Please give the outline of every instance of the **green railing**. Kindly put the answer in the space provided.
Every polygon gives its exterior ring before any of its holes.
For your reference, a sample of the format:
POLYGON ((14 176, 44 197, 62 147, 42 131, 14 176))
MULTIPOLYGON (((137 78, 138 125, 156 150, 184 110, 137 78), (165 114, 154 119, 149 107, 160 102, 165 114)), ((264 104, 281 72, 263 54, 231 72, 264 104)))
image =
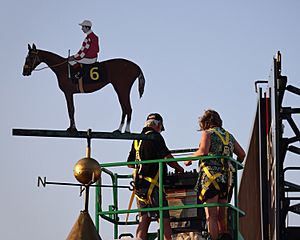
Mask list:
MULTIPOLYGON (((138 221, 131 221, 125 222, 119 221, 119 214, 135 213, 147 211, 159 211, 160 219, 163 219, 163 211, 168 210, 175 210, 192 208, 211 207, 221 206, 222 207, 227 207, 232 210, 232 228, 234 232, 234 239, 239 240, 243 239, 239 231, 239 217, 246 214, 238 208, 238 170, 244 168, 242 164, 232 158, 224 156, 204 156, 202 157, 192 157, 168 159, 149 160, 136 162, 121 162, 100 164, 103 173, 108 174, 111 178, 113 187, 113 204, 109 206, 109 210, 103 211, 102 207, 102 191, 101 187, 97 187, 96 190, 95 222, 97 230, 99 231, 99 217, 100 217, 114 224, 114 239, 118 239, 118 226, 127 224, 128 225, 138 224, 138 221), (177 161, 177 162, 189 160, 193 161, 198 160, 205 161, 212 158, 222 158, 226 159, 232 163, 236 170, 234 173, 234 182, 233 205, 229 203, 225 204, 219 204, 215 203, 211 204, 199 204, 180 206, 173 206, 163 207, 163 182, 160 180, 163 179, 163 163, 165 163, 177 161), (114 173, 106 168, 118 167, 130 165, 149 164, 152 163, 159 163, 159 202, 159 207, 155 208, 150 208, 123 210, 118 210, 118 179, 132 178, 132 174, 128 175, 121 175, 114 173)), ((160 239, 163 239, 163 221, 160 221, 160 239)), ((97 184, 101 185, 101 178, 97 184)))

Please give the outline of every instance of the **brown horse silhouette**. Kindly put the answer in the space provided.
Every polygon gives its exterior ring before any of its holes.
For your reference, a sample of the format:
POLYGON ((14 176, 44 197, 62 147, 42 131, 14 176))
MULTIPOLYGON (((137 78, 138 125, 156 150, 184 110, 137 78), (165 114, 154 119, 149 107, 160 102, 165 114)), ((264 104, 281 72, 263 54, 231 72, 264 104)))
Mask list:
MULTIPOLYGON (((100 75, 100 79, 84 86, 84 93, 90 93, 101 89, 108 84, 111 83, 118 96, 118 99, 122 109, 121 121, 119 127, 116 131, 121 132, 124 125, 125 117, 127 117, 125 132, 130 132, 130 126, 132 110, 130 102, 130 91, 134 82, 138 77, 139 83, 138 87, 140 98, 144 91, 145 80, 141 69, 137 64, 125 59, 111 59, 99 63, 100 75)), ((28 43, 28 52, 23 69, 23 76, 29 76, 38 65, 43 62, 56 74, 59 87, 63 92, 66 99, 70 123, 68 131, 76 131, 76 128, 74 116, 75 109, 74 107, 73 94, 81 92, 79 88, 80 88, 78 83, 74 83, 68 76, 70 71, 69 70, 70 66, 67 59, 53 53, 47 51, 36 49, 36 47, 33 43, 32 48, 28 43)))

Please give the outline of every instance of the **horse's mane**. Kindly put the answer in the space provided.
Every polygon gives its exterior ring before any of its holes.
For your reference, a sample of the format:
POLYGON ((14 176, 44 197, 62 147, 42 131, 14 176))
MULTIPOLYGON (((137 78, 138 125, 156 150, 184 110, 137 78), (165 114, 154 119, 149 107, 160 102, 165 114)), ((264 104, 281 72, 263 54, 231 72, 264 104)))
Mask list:
POLYGON ((55 53, 48 51, 40 49, 37 49, 37 51, 39 51, 43 53, 50 54, 48 55, 53 55, 53 57, 55 57, 59 58, 63 60, 68 59, 66 58, 61 56, 55 53))

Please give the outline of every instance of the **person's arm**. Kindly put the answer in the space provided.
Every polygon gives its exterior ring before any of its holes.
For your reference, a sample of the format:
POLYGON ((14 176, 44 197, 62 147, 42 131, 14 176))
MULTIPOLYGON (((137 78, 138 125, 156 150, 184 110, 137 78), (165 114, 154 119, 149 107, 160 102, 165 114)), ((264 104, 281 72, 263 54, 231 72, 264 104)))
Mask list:
MULTIPOLYGON (((175 169, 175 172, 179 172, 183 173, 184 171, 183 167, 182 167, 177 163, 179 162, 169 162, 167 163, 171 168, 175 169)), ((170 152, 166 157, 165 155, 165 159, 174 158, 172 154, 170 152)))
POLYGON ((237 157, 237 159, 239 162, 243 162, 244 159, 246 154, 245 153, 245 152, 238 142, 236 141, 235 140, 234 153, 237 157))
MULTIPOLYGON (((166 145, 166 144, 161 134, 156 134, 156 142, 155 140, 156 147, 155 147, 157 151, 157 157, 160 158, 168 159, 169 158, 174 158, 170 151, 166 145)), ((168 165, 172 168, 175 169, 175 172, 184 172, 184 169, 176 162, 168 162, 167 165, 168 165)))
MULTIPOLYGON (((200 141, 198 150, 192 155, 192 157, 203 156, 204 156, 208 155, 210 147, 210 133, 206 131, 203 131, 202 134, 201 139, 200 141)), ((184 162, 185 165, 188 166, 192 164, 192 161, 190 160, 184 162)))
POLYGON ((83 42, 81 47, 79 51, 74 55, 73 56, 75 60, 80 60, 84 58, 86 54, 89 50, 90 46, 90 43, 91 41, 89 37, 86 37, 83 42))

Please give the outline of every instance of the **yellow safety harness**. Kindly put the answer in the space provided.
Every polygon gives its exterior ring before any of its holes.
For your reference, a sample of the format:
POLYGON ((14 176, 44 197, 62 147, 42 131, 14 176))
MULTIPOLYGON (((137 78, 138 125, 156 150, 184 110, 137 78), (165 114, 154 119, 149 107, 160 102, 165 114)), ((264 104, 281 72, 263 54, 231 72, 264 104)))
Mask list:
MULTIPOLYGON (((202 189, 199 195, 199 199, 202 201, 206 192, 209 188, 210 185, 213 184, 216 190, 220 191, 220 187, 217 181, 216 180, 218 177, 222 175, 222 173, 220 172, 218 172, 213 175, 211 173, 208 168, 205 164, 205 162, 202 162, 200 165, 200 170, 201 168, 208 178, 208 181, 202 187, 202 189)), ((215 133, 217 134, 217 135, 221 140, 223 144, 223 151, 222 156, 229 156, 230 153, 229 148, 229 134, 226 130, 225 135, 225 140, 224 138, 216 129, 212 128, 211 130, 215 133)), ((226 170, 225 169, 225 159, 223 158, 221 158, 222 167, 222 171, 226 170)), ((228 187, 228 192, 231 185, 232 184, 228 182, 229 186, 228 187)), ((228 169, 228 173, 229 173, 231 169, 229 166, 228 169)), ((230 181, 231 183, 231 178, 230 181)))
MULTIPOLYGON (((151 195, 155 186, 159 187, 158 179, 159 177, 159 172, 158 170, 156 174, 153 178, 146 176, 142 176, 143 179, 150 183, 147 193, 147 194, 146 198, 142 198, 142 197, 137 195, 135 191, 135 195, 139 201, 141 201, 147 204, 151 203, 151 195)), ((142 143, 142 140, 134 140, 134 148, 136 152, 136 161, 141 161, 140 154, 139 150, 142 143)), ((135 169, 133 173, 133 176, 136 178, 140 172, 142 168, 142 164, 139 164, 139 165, 138 169, 135 169)), ((146 134, 148 134, 154 131, 151 130, 146 132, 144 133, 146 134)))

